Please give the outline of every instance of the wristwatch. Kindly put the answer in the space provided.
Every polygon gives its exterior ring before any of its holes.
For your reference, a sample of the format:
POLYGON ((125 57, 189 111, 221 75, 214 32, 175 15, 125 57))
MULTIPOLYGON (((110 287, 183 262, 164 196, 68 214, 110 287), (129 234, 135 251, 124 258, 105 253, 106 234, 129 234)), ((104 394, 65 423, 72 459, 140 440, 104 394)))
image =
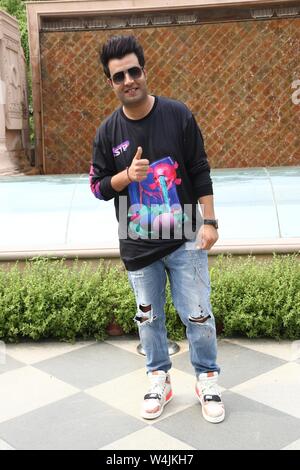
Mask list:
POLYGON ((216 219, 203 219, 203 224, 206 225, 210 225, 214 226, 215 229, 218 229, 218 220, 216 219))

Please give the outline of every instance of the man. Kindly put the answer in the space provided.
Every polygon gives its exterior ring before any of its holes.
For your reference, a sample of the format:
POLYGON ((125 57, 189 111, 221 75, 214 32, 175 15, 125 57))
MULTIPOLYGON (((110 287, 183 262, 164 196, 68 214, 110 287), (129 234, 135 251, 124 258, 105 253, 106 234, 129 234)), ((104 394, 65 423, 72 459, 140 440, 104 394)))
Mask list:
POLYGON ((173 398, 169 372, 171 365, 168 349, 164 310, 166 278, 168 274, 174 304, 186 329, 189 344, 191 361, 196 373, 196 392, 202 406, 202 413, 207 422, 218 423, 224 419, 225 413, 217 383, 220 369, 216 363, 216 334, 214 318, 211 310, 207 252, 218 239, 217 224, 214 213, 212 184, 201 133, 191 112, 182 102, 150 95, 147 90, 145 62, 143 49, 134 36, 113 36, 103 46, 100 57, 108 83, 122 104, 96 131, 90 177, 91 189, 97 198, 107 200, 114 198, 116 213, 119 223, 120 251, 137 301, 137 313, 135 319, 138 325, 141 342, 147 358, 147 371, 151 386, 143 401, 141 414, 144 419, 153 419, 160 416, 165 405, 173 398), (198 201, 202 208, 203 222, 196 238, 194 229, 197 225, 198 201), (127 224, 125 234, 123 225, 124 211, 127 224))

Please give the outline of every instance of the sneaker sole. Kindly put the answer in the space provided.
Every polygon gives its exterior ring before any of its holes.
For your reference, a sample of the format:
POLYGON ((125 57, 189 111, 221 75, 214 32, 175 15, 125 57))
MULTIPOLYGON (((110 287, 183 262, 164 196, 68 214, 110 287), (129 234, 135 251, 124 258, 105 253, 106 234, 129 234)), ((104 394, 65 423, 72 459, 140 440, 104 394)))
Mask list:
POLYGON ((216 424, 221 422, 224 421, 225 417, 225 411, 223 408, 223 414, 220 416, 213 418, 215 417, 211 417, 205 414, 200 397, 197 392, 197 388, 196 390, 196 394, 199 401, 201 405, 202 413, 203 416, 205 420, 211 423, 212 423, 216 424))
POLYGON ((171 393, 171 395, 163 404, 160 409, 160 410, 155 413, 146 413, 146 412, 142 410, 141 415, 142 418, 147 419, 154 419, 160 416, 162 413, 164 409, 165 405, 166 405, 171 401, 173 397, 173 393, 171 393))
POLYGON ((203 406, 202 408, 202 414, 205 420, 211 423, 212 423, 216 424, 221 422, 224 421, 225 417, 225 412, 220 416, 214 418, 212 417, 207 416, 204 412, 203 406))

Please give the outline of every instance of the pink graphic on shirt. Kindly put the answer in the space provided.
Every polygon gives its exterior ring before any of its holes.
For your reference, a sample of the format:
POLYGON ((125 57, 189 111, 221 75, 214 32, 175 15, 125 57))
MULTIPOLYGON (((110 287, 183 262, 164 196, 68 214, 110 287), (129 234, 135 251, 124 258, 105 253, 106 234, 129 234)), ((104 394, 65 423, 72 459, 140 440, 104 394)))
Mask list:
POLYGON ((181 184, 181 178, 177 178, 176 170, 178 169, 178 163, 168 156, 154 162, 150 165, 146 179, 140 182, 131 182, 128 187, 131 205, 128 212, 129 220, 129 230, 136 235, 144 237, 155 236, 165 229, 166 231, 175 229, 175 226, 180 227, 187 217, 183 212, 177 192, 177 186, 181 184))
POLYGON ((155 182, 151 184, 149 184, 149 188, 153 190, 157 188, 161 189, 161 178, 163 175, 166 186, 168 191, 172 186, 173 184, 180 185, 181 183, 181 179, 177 178, 176 171, 178 167, 178 163, 176 161, 172 166, 168 163, 158 163, 154 168, 152 167, 149 168, 149 173, 153 173, 153 178, 155 182))
POLYGON ((117 146, 112 148, 113 156, 116 157, 120 155, 127 150, 130 144, 129 140, 126 140, 126 141, 122 143, 117 146))
POLYGON ((101 193, 100 186, 100 181, 98 181, 94 182, 93 178, 95 174, 94 168, 92 162, 90 166, 89 178, 89 182, 91 190, 95 197, 102 200, 104 199, 101 193))

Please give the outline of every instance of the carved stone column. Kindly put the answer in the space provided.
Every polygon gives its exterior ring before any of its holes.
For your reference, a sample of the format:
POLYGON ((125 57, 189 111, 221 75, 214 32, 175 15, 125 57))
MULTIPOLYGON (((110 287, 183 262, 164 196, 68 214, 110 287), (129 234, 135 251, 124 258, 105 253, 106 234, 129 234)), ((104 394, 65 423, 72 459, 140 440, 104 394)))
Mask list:
POLYGON ((6 121, 5 116, 6 94, 6 84, 2 76, 2 64, 3 60, 2 43, 3 43, 2 39, 1 28, 0 31, 0 159, 7 158, 6 135, 6 128, 5 123, 6 121))
POLYGON ((27 89, 26 70, 25 60, 20 41, 20 33, 16 19, 4 12, 0 10, 0 173, 5 174, 11 172, 17 172, 20 167, 24 167, 24 161, 28 164, 29 150, 30 150, 29 137, 27 89))

